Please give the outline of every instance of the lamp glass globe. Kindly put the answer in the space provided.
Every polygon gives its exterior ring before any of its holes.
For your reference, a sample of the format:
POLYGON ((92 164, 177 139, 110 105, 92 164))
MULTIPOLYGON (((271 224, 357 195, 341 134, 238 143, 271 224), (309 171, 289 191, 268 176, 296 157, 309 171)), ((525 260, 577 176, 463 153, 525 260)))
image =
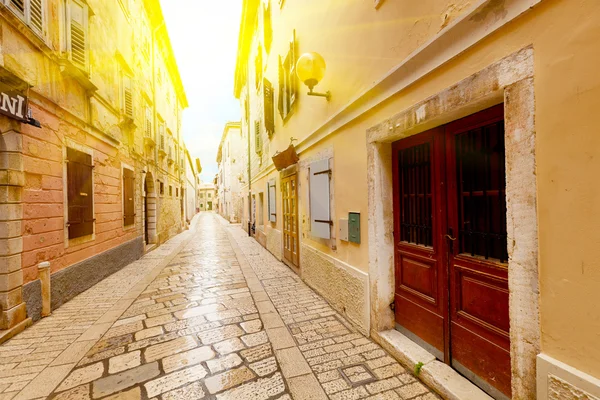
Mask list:
POLYGON ((319 83, 325 75, 326 67, 325 61, 321 55, 315 52, 302 54, 298 60, 296 66, 296 71, 299 79, 307 85, 311 89, 319 83))

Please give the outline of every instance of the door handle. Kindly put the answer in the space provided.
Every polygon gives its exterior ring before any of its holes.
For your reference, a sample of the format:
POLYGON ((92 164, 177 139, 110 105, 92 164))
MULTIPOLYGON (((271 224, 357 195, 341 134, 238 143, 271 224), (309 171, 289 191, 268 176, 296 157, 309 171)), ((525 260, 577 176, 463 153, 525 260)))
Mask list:
POLYGON ((449 234, 446 234, 445 237, 450 240, 453 241, 454 241, 458 238, 453 237, 449 234))

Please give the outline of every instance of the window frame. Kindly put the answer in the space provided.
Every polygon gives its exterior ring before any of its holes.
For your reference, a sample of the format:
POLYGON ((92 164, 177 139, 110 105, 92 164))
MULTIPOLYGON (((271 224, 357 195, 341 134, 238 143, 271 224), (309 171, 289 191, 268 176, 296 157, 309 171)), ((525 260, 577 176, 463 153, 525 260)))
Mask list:
POLYGON ((47 23, 47 0, 40 0, 41 12, 41 30, 38 30, 32 22, 31 15, 31 0, 23 0, 24 9, 22 13, 17 7, 13 5, 12 0, 0 0, 12 13, 22 20, 25 25, 30 28, 32 32, 36 34, 42 40, 46 41, 48 21, 47 23))
POLYGON ((124 230, 134 229, 136 225, 135 222, 136 213, 135 206, 136 191, 135 174, 135 168, 127 164, 122 163, 121 168, 122 180, 121 178, 122 192, 122 204, 123 226, 124 230), (132 189, 133 203, 133 222, 127 226, 126 222, 125 191, 125 170, 131 171, 133 179, 132 189))
POLYGON ((129 74, 121 67, 120 80, 120 99, 121 111, 124 116, 128 118, 133 119, 135 114, 135 109, 134 92, 133 88, 134 86, 133 81, 133 77, 129 74), (128 113, 127 108, 126 91, 129 90, 130 94, 131 108, 130 113, 128 113))
POLYGON ((293 113, 298 99, 298 79, 296 76, 297 48, 296 31, 294 30, 292 34, 292 38, 289 43, 289 49, 285 56, 286 57, 279 56, 279 77, 278 100, 278 107, 280 115, 284 123, 286 122, 293 113))
POLYGON ((87 73, 90 69, 89 50, 89 18, 90 10, 88 4, 82 0, 66 0, 65 5, 65 46, 68 59, 75 67, 87 73), (84 36, 84 56, 85 60, 83 65, 73 59, 72 42, 71 8, 72 4, 78 4, 83 10, 83 24, 82 29, 84 36))

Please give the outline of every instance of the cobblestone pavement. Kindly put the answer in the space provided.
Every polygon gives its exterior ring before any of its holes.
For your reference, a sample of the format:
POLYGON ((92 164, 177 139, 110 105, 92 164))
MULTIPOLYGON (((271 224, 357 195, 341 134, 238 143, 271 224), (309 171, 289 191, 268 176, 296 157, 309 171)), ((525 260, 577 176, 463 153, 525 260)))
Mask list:
POLYGON ((203 213, 195 220, 198 230, 186 232, 82 294, 40 322, 0 347, 0 400, 49 398, 60 399, 216 399, 220 400, 239 399, 406 399, 430 400, 439 399, 376 344, 360 334, 292 272, 236 226, 230 226, 213 214, 203 213))

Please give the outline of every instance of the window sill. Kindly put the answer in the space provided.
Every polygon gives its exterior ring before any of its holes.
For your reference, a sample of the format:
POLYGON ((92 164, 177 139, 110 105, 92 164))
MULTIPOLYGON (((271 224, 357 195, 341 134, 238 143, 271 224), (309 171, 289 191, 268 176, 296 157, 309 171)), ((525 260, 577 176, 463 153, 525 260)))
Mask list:
MULTIPOLYGON (((90 242, 95 241, 95 233, 93 233, 93 234, 76 238, 69 238, 67 242, 65 247, 68 248, 70 247, 82 245, 90 242)), ((95 231, 95 226, 94 229, 95 231)))
POLYGON ((61 58, 59 61, 59 65, 61 73, 66 77, 70 77, 76 80, 88 93, 90 95, 94 93, 98 90, 98 86, 94 85, 90 78, 89 73, 83 70, 72 62, 66 58, 61 58))

